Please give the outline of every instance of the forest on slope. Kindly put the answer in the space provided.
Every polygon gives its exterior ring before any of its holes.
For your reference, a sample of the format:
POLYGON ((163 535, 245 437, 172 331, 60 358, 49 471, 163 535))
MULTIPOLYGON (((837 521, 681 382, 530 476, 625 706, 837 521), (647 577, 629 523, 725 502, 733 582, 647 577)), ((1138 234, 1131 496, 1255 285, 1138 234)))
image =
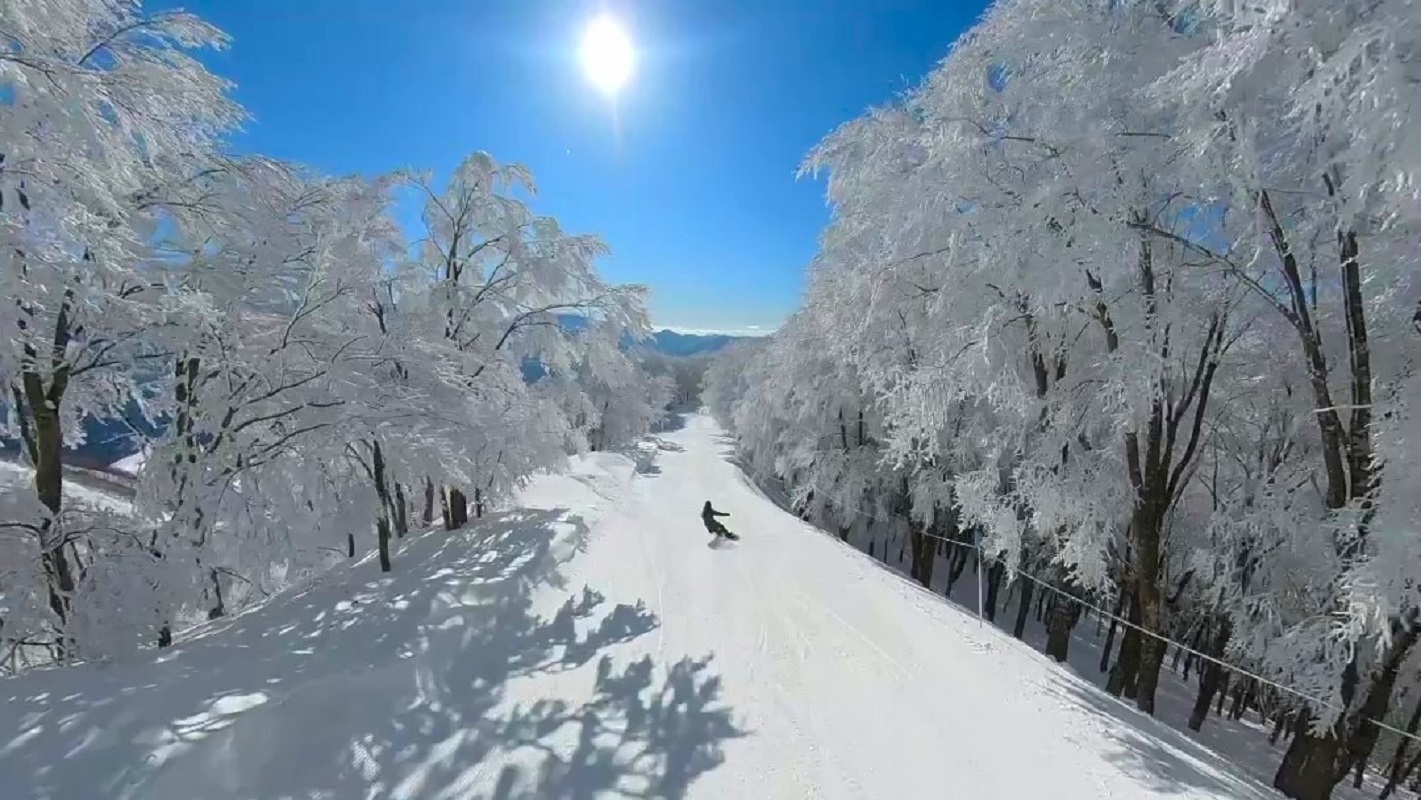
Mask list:
POLYGON ((471 153, 443 181, 418 171, 368 177, 333 177, 278 159, 230 153, 229 137, 246 117, 224 80, 206 70, 195 53, 228 44, 223 34, 188 12, 147 12, 138 2, 38 1, 0 4, 0 278, 4 439, 18 443, 19 471, 0 494, 0 664, 12 674, 29 666, 109 658, 170 643, 183 626, 231 614, 340 562, 375 551, 383 571, 394 569, 392 541, 437 522, 456 529, 508 498, 534 474, 565 467, 569 453, 631 445, 664 419, 672 402, 694 402, 697 369, 638 346, 650 334, 642 287, 610 284, 595 269, 607 246, 595 236, 569 232, 519 199, 536 193, 531 174, 482 152, 471 153), (133 420, 143 454, 129 497, 113 499, 65 482, 94 422, 133 420), (398 194, 423 202, 417 230, 404 232, 392 214, 398 194))
POLYGON ((1049 596, 1047 653, 1063 663, 1084 602, 1122 617, 1107 687, 1153 715, 1169 638, 1198 650, 1196 730, 1232 672, 1241 704, 1266 717, 1288 744, 1272 782, 1288 798, 1320 800, 1371 764, 1389 793, 1418 778, 1421 605, 1421 452, 1417 452, 1421 308, 1413 281, 1418 259, 1421 78, 1421 7, 1409 0, 1250 2, 1001 0, 917 88, 832 132, 807 158, 804 173, 827 172, 833 219, 821 239, 803 306, 770 340, 732 348, 707 372, 706 399, 759 478, 784 484, 795 512, 890 562, 902 543, 906 572, 931 587, 940 554, 956 578, 980 540, 990 597, 1014 580, 1028 609, 1036 575, 1049 596))

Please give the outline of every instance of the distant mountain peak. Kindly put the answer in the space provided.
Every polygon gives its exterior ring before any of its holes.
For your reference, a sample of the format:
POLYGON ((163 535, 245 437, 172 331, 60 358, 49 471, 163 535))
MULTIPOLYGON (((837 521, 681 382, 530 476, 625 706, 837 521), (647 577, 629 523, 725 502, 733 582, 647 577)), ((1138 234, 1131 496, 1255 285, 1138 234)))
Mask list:
POLYGON ((649 346, 658 352, 671 356, 681 356, 704 355, 716 352, 731 344, 751 337, 719 333, 685 333, 663 328, 654 332, 648 340, 649 346))

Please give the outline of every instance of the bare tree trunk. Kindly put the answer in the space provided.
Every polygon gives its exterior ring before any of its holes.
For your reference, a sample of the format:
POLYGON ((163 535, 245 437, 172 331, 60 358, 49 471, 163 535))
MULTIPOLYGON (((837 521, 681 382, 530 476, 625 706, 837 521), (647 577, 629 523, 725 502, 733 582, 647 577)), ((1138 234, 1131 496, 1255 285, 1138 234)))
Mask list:
POLYGON ((1255 690, 1255 682, 1251 679, 1244 679, 1237 687, 1234 697, 1234 701, 1230 711, 1230 720, 1239 721, 1249 706, 1255 690))
POLYGON ((448 499, 449 515, 446 524, 449 530, 463 528, 468 522, 468 503, 467 498, 463 492, 456 488, 449 488, 448 493, 448 499))
POLYGON ((1127 590, 1122 586, 1118 591, 1114 611, 1109 624, 1105 642, 1102 649, 1099 665, 1099 669, 1103 673, 1108 671, 1119 618, 1122 618, 1127 597, 1127 590))
MULTIPOLYGON (((1137 627, 1125 626, 1119 652, 1110 672, 1107 682, 1107 691, 1112 695, 1132 699, 1136 696, 1141 644, 1141 635, 1137 627)), ((1139 615, 1138 606, 1132 593, 1127 620, 1134 624, 1138 624, 1139 615)))
MULTIPOLYGON (((1421 751, 1418 751, 1418 757, 1411 760, 1408 765, 1407 755, 1410 743, 1409 738, 1401 737, 1398 743, 1389 766, 1387 781, 1380 795, 1381 800, 1386 800, 1406 778, 1410 769, 1414 769, 1417 761, 1421 759, 1421 751)), ((1421 697, 1416 703, 1405 727, 1406 733, 1414 735, 1421 726, 1421 697)))
POLYGON ((931 539, 925 526, 918 522, 909 520, 909 540, 911 544, 912 554, 911 573, 913 578, 925 588, 930 589, 936 557, 935 541, 931 539))
MULTIPOLYGON (((944 595, 950 598, 953 587, 964 571, 969 559, 970 548, 963 546, 957 546, 955 551, 953 560, 950 564, 947 584, 944 595)), ((952 537, 955 542, 960 537, 952 537)))
POLYGON ((990 565, 987 571, 984 604, 984 615, 989 622, 994 622, 999 591, 1005 571, 1004 565, 1000 558, 991 558, 990 565))
POLYGON ((426 528, 433 524, 435 499, 435 487, 431 478, 426 476, 424 490, 424 503, 422 515, 422 520, 426 528))
POLYGON ((1380 800, 1386 800, 1395 792, 1398 787, 1410 777, 1415 776, 1410 785, 1410 790, 1421 797, 1421 768, 1421 751, 1418 751, 1402 769, 1394 784, 1390 778, 1379 795, 1380 800))
POLYGON ((1416 627, 1396 621, 1393 625, 1392 643, 1367 686, 1360 703, 1353 705, 1349 696, 1355 692, 1359 679, 1355 656, 1343 674, 1343 698, 1347 711, 1330 730, 1315 735, 1310 729, 1310 715, 1301 715, 1294 737, 1274 778, 1274 787, 1293 800, 1329 800, 1334 788, 1359 761, 1368 758, 1381 731, 1371 720, 1385 717, 1399 669, 1417 638, 1416 627))
POLYGON ((58 655, 61 662, 73 655, 73 643, 68 632, 71 615, 71 600, 76 587, 73 572, 66 553, 66 543, 62 523, 63 500, 62 479, 63 438, 60 417, 60 398, 53 391, 43 392, 38 374, 26 373, 27 398, 35 433, 35 464, 34 483, 37 495, 47 514, 38 527, 42 566, 46 577, 48 602, 58 628, 58 655))
POLYGON ((403 538, 409 531, 408 503, 405 496, 403 483, 395 481, 394 521, 395 531, 397 538, 403 538))
POLYGON ((1013 628, 1013 636, 1018 639, 1024 639, 1024 630, 1026 626, 1031 606, 1034 583, 1022 574, 1016 579, 1020 585, 1020 596, 1013 628))
POLYGON ((1051 583, 1061 591, 1055 592, 1047 621, 1048 636, 1045 651, 1047 656, 1060 663, 1067 663, 1071 631, 1078 616, 1078 605, 1069 589, 1067 579, 1059 578, 1051 583))
MULTIPOLYGON (((1134 546, 1136 557, 1136 608, 1140 616, 1139 624, 1152 634, 1158 634, 1164 630, 1164 606, 1158 584, 1160 557, 1160 516, 1151 502, 1136 515, 1134 546)), ((1155 710, 1155 696, 1164 655, 1165 643, 1156 635, 1140 635, 1139 645, 1138 676, 1135 697, 1140 710, 1153 717, 1155 710)))
MULTIPOLYGON (((1208 652, 1207 639, 1210 627, 1207 619, 1201 622, 1190 645, 1196 650, 1208 652)), ((1193 669, 1196 667, 1196 663, 1201 660, 1193 653, 1188 653, 1185 658, 1182 679, 1187 682, 1193 669)), ((1203 681, 1203 670, 1207 667, 1204 663, 1197 663, 1200 673, 1200 680, 1203 681)), ((1176 648, 1176 660, 1179 653, 1184 652, 1184 648, 1176 648)))
MULTIPOLYGON (((1215 694, 1219 691, 1224 679, 1224 670, 1217 662, 1207 661, 1200 666, 1201 672, 1198 693, 1188 723, 1189 729, 1197 732, 1201 729, 1215 694)), ((1217 658, 1222 656, 1231 635, 1231 624, 1227 619, 1220 617, 1215 635, 1209 641, 1207 653, 1211 656, 1217 658)))
POLYGON ((1340 778, 1335 768, 1340 748, 1339 740, 1330 736, 1316 736, 1309 731, 1311 714, 1301 710, 1294 719, 1293 736, 1274 780, 1274 787, 1288 797, 1298 800, 1330 800, 1333 788, 1340 778))
POLYGON ((1269 745, 1275 745, 1288 725, 1289 720, 1293 713, 1291 709, 1285 707, 1279 709, 1270 734, 1269 741, 1269 745))
POLYGON ((226 616, 225 600, 223 594, 218 570, 215 568, 209 568, 209 577, 212 587, 213 604, 209 607, 207 618, 209 621, 226 616))
POLYGON ((378 552, 381 571, 386 573, 392 571, 392 564, 390 551, 391 527, 392 515, 391 511, 392 505, 387 479, 386 466, 381 446, 377 440, 371 439, 368 443, 371 452, 373 477, 380 505, 376 520, 378 552))

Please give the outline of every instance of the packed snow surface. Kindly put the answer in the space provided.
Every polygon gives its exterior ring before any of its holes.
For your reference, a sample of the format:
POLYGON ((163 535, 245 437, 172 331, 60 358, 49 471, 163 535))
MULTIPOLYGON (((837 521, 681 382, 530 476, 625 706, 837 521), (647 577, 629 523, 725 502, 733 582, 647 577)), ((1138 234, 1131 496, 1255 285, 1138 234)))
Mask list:
POLYGON ((0 794, 39 800, 279 798, 583 798, 590 797, 811 798, 971 797, 975 800, 1273 797, 1212 752, 1125 706, 1027 648, 781 510, 733 466, 730 446, 709 419, 693 417, 637 459, 602 453, 573 460, 569 474, 541 478, 522 495, 523 509, 497 514, 453 535, 438 530, 406 541, 387 576, 368 557, 234 618, 217 621, 141 663, 95 664, 28 674, 0 683, 0 794), (697 515, 706 499, 732 515, 724 521, 743 540, 711 546, 697 515))

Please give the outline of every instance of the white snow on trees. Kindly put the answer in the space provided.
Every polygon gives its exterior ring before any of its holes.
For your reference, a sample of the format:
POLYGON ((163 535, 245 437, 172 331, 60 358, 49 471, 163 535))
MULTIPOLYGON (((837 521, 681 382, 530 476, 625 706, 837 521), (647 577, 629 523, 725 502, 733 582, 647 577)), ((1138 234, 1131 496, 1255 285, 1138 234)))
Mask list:
POLYGON ((9 300, 0 311, 6 438, 16 441, 33 478, 6 489, 0 533, 0 623, 8 664, 102 658, 169 642, 177 628, 239 610, 342 559, 379 549, 383 567, 392 568, 392 542, 441 516, 451 528, 502 503, 534 474, 563 467, 569 452, 627 447, 660 421, 671 398, 667 382, 643 370, 631 343, 648 333, 641 287, 610 285, 595 270, 605 247, 596 237, 568 233, 513 196, 533 189, 527 171, 475 152, 440 185, 428 174, 336 179, 260 156, 226 156, 224 138, 245 115, 195 57, 196 50, 226 44, 222 34, 188 13, 147 13, 133 3, 47 0, 0 7, 0 288, 9 300), (132 505, 78 503, 63 489, 66 447, 79 443, 84 419, 122 419, 136 408, 162 431, 129 466, 138 483, 132 505), (426 205, 414 248, 390 211, 398 191, 419 192, 426 205))
MULTIPOLYGON (((1421 219, 1417 185, 1421 10, 1414 2, 1096 3, 999 1, 917 89, 837 129, 809 155, 804 171, 825 174, 834 219, 823 235, 803 309, 754 354, 728 353, 708 371, 706 398, 763 478, 783 481, 801 513, 891 561, 888 541, 907 541, 904 567, 929 586, 939 537, 967 543, 980 533, 987 552, 1099 607, 1115 608, 1153 633, 1199 642, 1315 701, 1280 694, 1278 709, 1305 710, 1274 784, 1289 797, 1320 798, 1378 750, 1378 719, 1400 727, 1410 711, 1392 699, 1418 684, 1421 456, 1415 445, 1416 270, 1421 219)), ((1126 634, 1112 687, 1152 714, 1165 647, 1156 637, 1126 634)))

